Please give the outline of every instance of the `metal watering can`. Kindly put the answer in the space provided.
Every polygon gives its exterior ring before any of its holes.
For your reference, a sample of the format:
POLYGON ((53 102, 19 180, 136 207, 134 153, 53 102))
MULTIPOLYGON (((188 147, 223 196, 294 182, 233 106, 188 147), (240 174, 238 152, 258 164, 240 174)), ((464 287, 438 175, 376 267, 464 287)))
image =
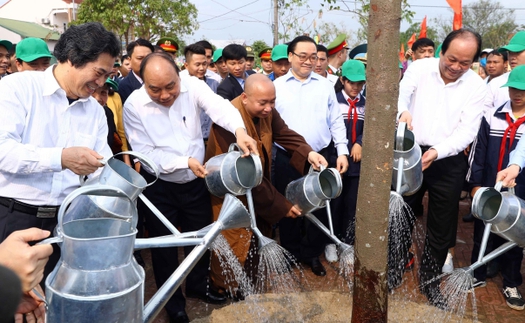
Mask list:
POLYGON ((320 172, 314 170, 311 166, 307 175, 293 181, 288 184, 285 192, 286 198, 301 210, 302 214, 307 214, 325 206, 325 201, 335 198, 340 195, 342 188, 342 181, 341 176, 335 168, 326 168, 322 167, 320 172))
POLYGON ((237 144, 233 143, 229 146, 228 153, 221 154, 213 157, 208 160, 205 167, 209 174, 205 178, 207 187, 211 194, 221 197, 228 193, 236 196, 241 195, 246 195, 249 210, 251 219, 250 228, 257 238, 259 250, 271 243, 275 243, 275 241, 266 237, 261 233, 256 224, 256 218, 251 190, 262 182, 263 176, 262 164, 259 157, 255 155, 251 155, 247 157, 241 157, 240 147, 237 144))
POLYGON ((417 192, 421 186, 423 181, 423 177, 421 160, 422 154, 421 149, 416 142, 413 132, 407 129, 407 124, 403 122, 400 122, 396 131, 394 153, 392 182, 395 183, 395 191, 401 195, 408 196, 417 192))
POLYGON ((238 145, 234 143, 229 146, 228 153, 220 154, 209 159, 206 163, 205 167, 208 173, 205 179, 207 187, 211 194, 221 197, 228 193, 235 195, 244 195, 250 189, 258 185, 262 182, 263 174, 262 165, 259 157, 255 155, 251 155, 246 157, 241 157, 242 153, 238 145), (238 150, 234 150, 236 146, 238 150))
POLYGON ((134 204, 125 192, 112 186, 99 184, 79 188, 66 197, 59 211, 57 236, 45 240, 40 243, 61 243, 61 258, 56 267, 46 280, 46 302, 48 309, 46 315, 46 322, 70 322, 72 317, 77 322, 151 322, 181 284, 196 263, 204 254, 221 230, 250 226, 250 216, 241 202, 231 195, 227 194, 217 222, 199 231, 179 236, 175 235, 150 239, 135 239, 136 229, 131 222, 123 219, 92 217, 86 211, 84 219, 75 214, 74 218, 68 218, 68 206, 80 196, 87 195, 120 197, 128 199, 129 203, 134 204), (172 275, 144 307, 144 270, 136 262, 132 256, 133 250, 137 248, 185 246, 197 245, 172 275), (193 235, 195 239, 184 239, 193 235))
POLYGON ((347 252, 351 252, 353 247, 341 241, 334 234, 332 219, 331 215, 330 200, 339 196, 342 190, 342 181, 341 176, 335 168, 326 168, 322 165, 319 172, 313 170, 312 166, 307 175, 289 183, 286 189, 286 198, 301 210, 302 214, 306 217, 335 243, 341 255, 347 252), (310 212, 312 212, 326 206, 329 229, 310 212))
POLYGON ((486 264, 490 261, 513 248, 516 246, 525 247, 525 218, 522 214, 525 209, 525 201, 514 195, 514 188, 509 188, 508 192, 500 192, 502 186, 502 182, 498 182, 494 188, 488 187, 483 187, 479 189, 474 196, 472 202, 472 214, 477 218, 485 222, 485 228, 477 261, 468 267, 458 269, 472 276, 474 270, 486 264), (485 256, 486 246, 491 231, 510 241, 505 243, 485 256))

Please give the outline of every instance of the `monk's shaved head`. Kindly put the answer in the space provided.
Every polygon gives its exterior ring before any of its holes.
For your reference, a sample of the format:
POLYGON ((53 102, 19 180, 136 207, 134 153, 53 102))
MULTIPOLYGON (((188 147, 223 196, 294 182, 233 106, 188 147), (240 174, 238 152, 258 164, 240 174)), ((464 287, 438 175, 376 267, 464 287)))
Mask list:
POLYGON ((244 91, 241 95, 241 99, 246 110, 253 118, 266 118, 271 115, 273 109, 275 104, 275 97, 276 97, 274 84, 266 75, 260 74, 252 74, 246 79, 244 91))
POLYGON ((252 74, 246 79, 245 84, 244 91, 248 93, 249 94, 253 93, 257 88, 266 88, 266 89, 270 87, 274 89, 275 89, 273 83, 269 78, 269 77, 263 74, 252 74))

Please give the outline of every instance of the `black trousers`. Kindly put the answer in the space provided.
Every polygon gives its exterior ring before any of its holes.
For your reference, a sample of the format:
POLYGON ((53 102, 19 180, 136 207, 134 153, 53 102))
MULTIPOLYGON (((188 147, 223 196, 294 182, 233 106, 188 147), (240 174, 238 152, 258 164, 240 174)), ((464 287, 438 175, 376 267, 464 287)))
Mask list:
MULTIPOLYGON (((212 223, 212 212, 210 198, 203 179, 199 178, 187 183, 177 184, 159 179, 144 191, 144 195, 160 210, 168 220, 183 232, 198 230, 212 223)), ((161 248, 151 249, 153 269, 157 286, 159 289, 179 265, 178 258, 178 248, 161 248)), ((195 266, 186 279, 186 291, 190 290, 198 293, 205 294, 207 290, 210 256, 208 251, 195 266)), ((148 208, 142 205, 140 210, 145 216, 150 238, 172 234, 148 208)), ((186 301, 180 287, 170 299, 165 307, 169 315, 185 310, 186 301)), ((141 175, 149 182, 153 180, 153 176, 141 169, 141 175)), ((189 254, 194 247, 184 247, 185 256, 189 254)))
MULTIPOLYGON (((517 287, 522 285, 522 276, 520 271, 523 258, 523 248, 515 247, 504 253, 497 258, 498 263, 499 262, 503 279, 503 286, 508 287, 517 287)), ((483 222, 475 217, 474 224, 474 244, 472 252, 471 261, 473 264, 477 261, 480 249, 485 226, 483 222)), ((488 244, 492 244, 490 250, 487 246, 487 251, 485 255, 490 251, 496 249, 501 245, 508 241, 496 234, 490 233, 488 244)), ((479 281, 486 281, 487 267, 484 265, 474 270, 474 277, 479 281)))
POLYGON ((342 180, 342 194, 331 202, 331 208, 335 235, 342 241, 353 246, 355 239, 355 220, 358 192, 359 180, 360 176, 349 176, 343 175, 342 180))
MULTIPOLYGON (((34 215, 24 213, 14 210, 12 205, 9 207, 0 205, 0 243, 4 241, 9 235, 15 231, 27 229, 34 227, 50 231, 51 233, 50 237, 54 235, 54 230, 57 224, 57 220, 56 216, 53 218, 39 218, 34 215)), ((44 271, 44 277, 40 283, 41 287, 45 290, 45 281, 47 277, 55 267, 60 257, 60 248, 55 244, 53 244, 53 252, 46 265, 44 271)), ((39 241, 36 241, 29 244, 34 244, 39 241)))
MULTIPOLYGON (((419 272, 421 282, 425 282, 434 278, 440 274, 448 253, 448 249, 455 246, 456 238, 460 196, 468 165, 462 151, 459 154, 438 160, 434 161, 429 168, 423 172, 423 183, 420 190, 427 190, 429 195, 428 206, 427 226, 424 249, 419 272)), ((411 208, 413 207, 417 194, 404 198, 411 208)), ((422 147, 423 154, 428 148, 422 147)), ((440 284, 437 279, 434 284, 440 284)))
MULTIPOLYGON (((297 259, 306 261, 321 255, 324 250, 326 244, 330 243, 329 238, 312 223, 303 217, 296 218, 284 218, 279 221, 279 230, 281 246, 290 252, 297 259)), ((301 177, 301 175, 295 168, 290 165, 290 159, 286 152, 278 148, 275 157, 275 187, 281 194, 285 195, 286 186, 292 181, 301 177)), ((313 212, 313 215, 317 217, 320 221, 328 227, 328 222, 326 210, 324 208, 313 212)))

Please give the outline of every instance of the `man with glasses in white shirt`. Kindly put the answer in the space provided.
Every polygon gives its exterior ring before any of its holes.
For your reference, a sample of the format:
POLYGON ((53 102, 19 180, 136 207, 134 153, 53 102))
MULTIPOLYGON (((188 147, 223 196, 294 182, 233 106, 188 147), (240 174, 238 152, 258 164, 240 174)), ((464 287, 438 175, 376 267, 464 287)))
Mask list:
MULTIPOLYGON (((108 125, 104 111, 91 95, 99 87, 104 85, 120 52, 120 42, 114 34, 108 31, 99 23, 87 23, 82 25, 69 27, 61 36, 53 50, 58 63, 41 72, 14 73, 0 82, 0 174, 0 243, 13 231, 36 227, 53 232, 57 222, 57 211, 66 196, 79 186, 79 175, 89 175, 102 166, 101 160, 113 156, 107 142, 108 125)), ((60 255, 59 248, 56 248, 47 265, 44 277, 53 269, 60 255)))
MULTIPOLYGON (((276 92, 276 100, 275 107, 289 127, 304 137, 306 141, 315 151, 327 156, 330 151, 336 150, 337 160, 331 164, 342 174, 348 169, 348 152, 346 130, 332 83, 325 78, 313 72, 314 66, 318 61, 317 46, 314 40, 307 36, 298 36, 288 45, 287 52, 291 67, 288 73, 274 81, 276 92)), ((326 272, 319 259, 328 241, 322 232, 309 223, 303 223, 304 218, 292 219, 285 218, 279 222, 279 227, 282 246, 311 268, 314 274, 318 276, 325 276, 326 272), (305 237, 301 237, 302 225, 307 224, 305 237)), ((275 187, 284 195, 287 183, 302 176, 289 163, 290 156, 283 148, 277 147, 275 163, 275 187)), ((315 214, 321 221, 327 222, 325 210, 315 214)))
MULTIPOLYGON (((406 122, 409 128, 413 129, 417 142, 422 148, 423 185, 421 189, 428 190, 429 197, 426 241, 419 271, 421 291, 429 300, 431 304, 442 308, 447 306, 439 290, 439 277, 449 249, 455 247, 460 196, 467 169, 467 165, 463 151, 474 139, 478 131, 482 115, 486 89, 485 83, 470 67, 481 51, 481 36, 475 32, 465 29, 460 29, 449 34, 443 42, 440 57, 417 60, 409 66, 400 84, 400 91, 398 103, 399 122, 406 122)), ((410 197, 406 199, 410 206, 410 197)))

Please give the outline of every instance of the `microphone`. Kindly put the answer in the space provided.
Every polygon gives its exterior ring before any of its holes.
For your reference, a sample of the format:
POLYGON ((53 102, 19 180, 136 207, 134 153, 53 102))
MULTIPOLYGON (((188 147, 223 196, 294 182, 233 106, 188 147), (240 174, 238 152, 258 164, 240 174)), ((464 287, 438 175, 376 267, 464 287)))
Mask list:
POLYGON ((21 283, 19 278, 14 272, 7 268, 0 265, 0 282, 2 282, 0 285, 0 323, 6 323, 13 322, 15 313, 21 300, 22 292, 21 283))

